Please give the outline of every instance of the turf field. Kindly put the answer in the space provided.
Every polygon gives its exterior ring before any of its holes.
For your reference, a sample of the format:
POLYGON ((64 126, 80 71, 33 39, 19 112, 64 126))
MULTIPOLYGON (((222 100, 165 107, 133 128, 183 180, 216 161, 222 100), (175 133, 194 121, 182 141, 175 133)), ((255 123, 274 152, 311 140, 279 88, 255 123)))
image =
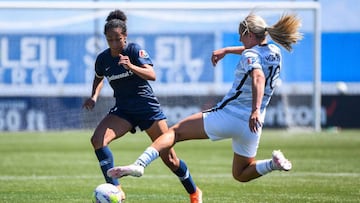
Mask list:
MULTIPOLYGON (((258 153, 258 159, 269 158, 273 149, 281 149, 293 163, 293 170, 289 172, 275 172, 249 183, 238 183, 232 178, 231 173, 232 152, 229 140, 225 141, 213 142, 207 140, 182 142, 176 145, 177 154, 186 161, 197 184, 203 191, 205 203, 266 202, 273 203, 286 202, 360 202, 360 132, 355 130, 348 131, 313 133, 306 132, 291 133, 284 131, 265 130, 258 153)), ((89 140, 92 131, 63 131, 65 132, 23 133, 0 133, 0 203, 7 203, 53 203, 91 202, 92 191, 99 184, 104 182, 89 140)), ((141 178, 125 177, 122 181, 123 187, 127 195, 127 203, 173 203, 189 202, 187 194, 175 176, 165 167, 159 159, 147 168, 145 175, 141 178)), ((128 135, 110 145, 113 151, 117 165, 131 163, 145 148, 150 143, 145 134, 139 133, 135 135, 128 135)))

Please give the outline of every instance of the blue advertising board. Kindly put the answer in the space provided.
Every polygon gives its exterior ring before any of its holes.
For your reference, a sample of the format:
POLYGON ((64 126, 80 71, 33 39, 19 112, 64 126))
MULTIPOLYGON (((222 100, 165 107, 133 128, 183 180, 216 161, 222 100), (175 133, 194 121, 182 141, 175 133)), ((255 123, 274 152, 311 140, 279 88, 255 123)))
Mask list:
MULTIPOLYGON (((294 82, 307 82, 311 83, 313 80, 314 64, 314 60, 313 37, 309 34, 305 34, 303 40, 293 46, 293 52, 288 52, 282 48, 283 61, 281 73, 281 79, 285 82, 291 83, 294 82)), ((223 60, 224 71, 223 78, 224 82, 232 82, 233 76, 233 71, 238 60, 239 60, 239 56, 233 55, 227 55, 223 60)), ((229 46, 242 45, 239 41, 239 35, 236 33, 223 33, 223 46, 229 46)), ((270 39, 269 43, 273 43, 270 39)))
MULTIPOLYGON (((83 85, 87 87, 92 82, 94 75, 94 62, 97 54, 108 47, 103 36, 95 36, 91 34, 0 34, 0 87, 11 88, 23 87, 24 92, 30 87, 36 85, 72 87, 72 85, 83 85)), ((206 84, 216 82, 221 83, 231 83, 235 67, 239 59, 238 55, 229 55, 221 61, 222 68, 213 69, 210 60, 211 52, 218 47, 214 45, 229 46, 240 45, 238 33, 223 33, 220 38, 213 33, 158 33, 154 34, 134 34, 129 36, 129 40, 137 43, 147 50, 153 60, 158 79, 155 83, 164 85, 171 84, 206 84)), ((322 43, 322 81, 327 82, 343 81, 348 82, 360 82, 360 70, 354 66, 352 58, 356 58, 356 51, 359 46, 360 33, 324 33, 322 43), (346 50, 346 57, 337 57, 337 50, 346 50), (338 43, 334 47, 334 42, 350 40, 355 43, 338 43)), ((283 68, 281 74, 282 80, 289 83, 303 82, 308 83, 313 82, 314 62, 313 49, 314 39, 311 34, 305 33, 302 41, 295 45, 292 52, 283 51, 283 68)))
MULTIPOLYGON (((92 82, 94 69, 94 63, 96 56, 99 52, 107 47, 102 36, 97 38, 92 35, 84 34, 13 34, 9 35, 0 35, 0 43, 1 49, 0 56, 0 84, 12 86, 25 85, 60 85, 87 84, 92 82), (99 44, 99 48, 96 48, 95 44, 99 44)), ((158 76, 158 82, 163 83, 173 83, 210 82, 214 81, 214 71, 204 68, 212 66, 209 59, 211 52, 214 48, 214 34, 200 33, 202 34, 157 34, 135 35, 129 36, 129 41, 135 41, 148 51, 153 60, 158 76)))
MULTIPOLYGON (((360 47, 360 33, 357 32, 353 33, 326 33, 322 33, 321 62, 321 82, 336 82, 340 81, 349 82, 360 82, 360 70, 354 62, 357 57, 358 50, 360 47), (347 53, 342 56, 338 53, 347 53)), ((281 73, 281 77, 283 81, 291 83, 294 82, 313 82, 314 54, 314 36, 309 33, 304 33, 304 38, 299 43, 294 45, 292 52, 287 52, 284 48, 282 52, 283 56, 283 68, 281 73)), ((236 64, 236 60, 238 60, 238 56, 234 55, 230 55, 223 59, 224 66, 227 67, 224 71, 224 81, 228 82, 232 81, 232 69, 227 69, 232 67, 236 64)), ((233 46, 240 43, 238 33, 223 33, 223 46, 233 46)))
MULTIPOLYGON (((75 129, 87 127, 93 128, 107 111, 109 107, 102 107, 95 113, 86 114, 81 107, 84 98, 90 95, 92 82, 94 75, 94 62, 98 53, 108 47, 103 36, 97 37, 91 34, 0 34, 0 131, 38 130, 42 131, 52 129, 75 129)), ((191 113, 201 110, 201 102, 188 101, 183 99, 182 90, 188 88, 190 93, 186 96, 194 97, 196 101, 203 96, 217 96, 223 95, 211 89, 216 86, 227 92, 227 85, 233 81, 234 70, 239 59, 238 55, 227 55, 221 62, 220 67, 213 68, 210 59, 212 51, 218 47, 240 45, 238 33, 224 33, 219 37, 213 33, 186 33, 180 34, 168 33, 146 34, 131 34, 128 41, 136 42, 148 51, 154 63, 157 79, 155 86, 155 92, 165 101, 163 103, 170 121, 174 122, 191 113), (212 94, 205 94, 199 95, 199 88, 208 87, 212 94), (165 103, 174 95, 173 104, 165 103), (164 94, 158 94, 162 88, 166 90, 164 94)), ((322 81, 329 82, 341 81, 350 82, 360 82, 360 71, 353 63, 360 40, 360 33, 324 33, 322 45, 322 81), (339 50, 346 50, 346 57, 337 57, 339 50), (350 39, 352 43, 339 43, 350 39), (335 47, 332 42, 338 42, 335 47)), ((281 76, 282 80, 288 82, 312 83, 313 73, 313 36, 305 33, 303 41, 294 46, 293 52, 283 51, 284 61, 281 76)), ((276 118, 280 115, 278 109, 270 107, 269 114, 276 118)), ((305 119, 301 117, 299 121, 308 121, 306 125, 312 122, 311 118, 305 119)), ((333 116, 339 124, 343 125, 340 117, 333 116)), ((311 112, 311 104, 307 105, 306 112, 311 112)), ((324 120, 323 125, 333 125, 324 120)), ((359 127, 355 124, 347 127, 359 127)), ((105 96, 112 96, 111 92, 105 96)))

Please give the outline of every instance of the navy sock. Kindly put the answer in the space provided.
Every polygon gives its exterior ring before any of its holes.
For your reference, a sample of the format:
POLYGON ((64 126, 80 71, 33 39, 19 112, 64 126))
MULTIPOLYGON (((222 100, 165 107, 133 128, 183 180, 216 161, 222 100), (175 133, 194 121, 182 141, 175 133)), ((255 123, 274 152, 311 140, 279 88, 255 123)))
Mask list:
POLYGON ((179 168, 175 171, 174 172, 179 178, 181 182, 185 188, 188 193, 191 194, 195 192, 196 192, 196 186, 188 169, 187 166, 184 161, 180 160, 180 164, 179 168))
POLYGON ((113 167, 114 167, 114 163, 112 153, 109 147, 107 146, 104 147, 99 149, 95 149, 95 153, 99 161, 102 172, 107 183, 110 183, 117 186, 119 183, 118 179, 113 179, 107 176, 107 170, 108 170, 113 167))

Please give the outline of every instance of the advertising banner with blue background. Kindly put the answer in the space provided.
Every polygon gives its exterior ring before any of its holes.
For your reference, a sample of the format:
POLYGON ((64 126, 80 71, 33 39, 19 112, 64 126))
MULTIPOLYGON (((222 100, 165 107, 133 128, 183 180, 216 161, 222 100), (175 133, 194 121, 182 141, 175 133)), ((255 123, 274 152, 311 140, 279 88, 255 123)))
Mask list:
MULTIPOLYGON (((0 35, 1 56, 0 61, 0 85, 12 87, 39 85, 78 85, 91 83, 94 75, 94 62, 97 54, 107 47, 102 36, 98 39, 92 35, 84 34, 57 34, 53 35, 33 34, 14 34, 10 35, 0 35)), ((214 48, 214 34, 202 33, 200 34, 159 34, 133 35, 129 36, 130 40, 139 43, 150 54, 157 72, 159 83, 206 83, 214 81, 214 71, 211 67, 210 56, 211 52, 214 48)))
MULTIPOLYGON (((84 114, 81 105, 84 97, 90 96, 92 82, 94 75, 94 62, 98 53, 108 47, 103 36, 96 37, 92 34, 0 34, 0 87, 1 93, 0 104, 0 130, 11 131, 30 130, 67 129, 88 127, 93 128, 112 104, 112 100, 103 108, 89 116, 97 119, 90 120, 88 114, 84 114)), ((201 96, 222 95, 228 90, 233 78, 234 70, 239 59, 237 55, 227 55, 215 69, 210 62, 211 52, 218 47, 240 45, 238 33, 222 33, 220 37, 214 33, 162 33, 152 34, 133 34, 129 36, 129 40, 140 44, 150 55, 154 63, 154 67, 157 73, 157 81, 153 83, 156 94, 161 97, 164 108, 171 119, 170 123, 184 117, 183 112, 189 114, 202 109, 201 102, 191 101, 191 105, 180 99, 185 95, 200 99, 201 96), (173 95, 177 103, 168 103, 173 95)), ((360 35, 350 33, 323 33, 322 38, 322 82, 329 82, 341 81, 350 82, 360 82, 360 72, 349 59, 356 58, 355 46, 340 42, 350 39, 354 43, 359 42, 360 35), (345 58, 339 59, 336 54, 339 49, 348 50, 349 55, 345 58)), ((281 78, 287 83, 311 83, 313 79, 313 38, 311 34, 304 34, 304 40, 294 47, 294 51, 290 53, 283 51, 284 60, 281 78)), ((111 96, 113 91, 105 89, 105 96, 111 96)), ((327 125, 325 118, 322 125, 327 125)), ((311 109, 311 103, 306 105, 311 109)))
MULTIPOLYGON (((0 85, 14 87, 32 85, 78 85, 91 83, 93 78, 94 62, 97 53, 107 47, 106 43, 102 36, 97 38, 89 34, 1 34, 0 39, 0 85)), ((164 84, 177 83, 210 83, 216 81, 222 83, 231 83, 234 69, 239 59, 237 55, 229 55, 223 59, 221 70, 215 70, 221 73, 217 75, 210 61, 211 52, 216 48, 217 39, 213 33, 179 34, 168 34, 153 34, 133 35, 129 36, 130 41, 135 41, 148 51, 153 60, 155 69, 158 75, 158 83, 164 84)), ((359 40, 359 34, 329 34, 323 34, 322 61, 322 82, 341 81, 355 82, 360 81, 360 70, 353 67, 349 58, 357 58, 351 51, 354 47, 339 43, 335 47, 333 42, 339 42, 349 38, 355 42, 359 40), (338 49, 349 50, 350 54, 346 58, 340 59, 335 55, 338 49), (352 74, 348 74, 349 68, 352 74)), ((282 80, 290 83, 295 82, 311 82, 313 78, 314 57, 313 52, 313 36, 305 33, 303 40, 294 47, 294 51, 290 53, 283 51, 284 61, 281 76, 282 80)), ((224 33, 221 38, 223 46, 230 46, 239 45, 238 34, 234 33, 224 33)))

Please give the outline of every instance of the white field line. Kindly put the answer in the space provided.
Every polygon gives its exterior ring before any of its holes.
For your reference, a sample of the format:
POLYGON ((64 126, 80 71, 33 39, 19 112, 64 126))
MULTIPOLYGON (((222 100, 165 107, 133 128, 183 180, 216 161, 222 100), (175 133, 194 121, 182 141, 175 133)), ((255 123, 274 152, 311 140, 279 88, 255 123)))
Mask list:
MULTIPOLYGON (((63 180, 70 179, 92 179, 97 178, 97 176, 91 175, 75 176, 77 175, 71 176, 72 175, 48 176, 41 176, 36 175, 28 176, 15 176, 3 175, 1 176, 0 177, 0 181, 23 180, 58 180, 65 179, 63 180)), ((310 172, 296 172, 284 173, 286 172, 278 173, 274 172, 271 176, 287 176, 306 177, 310 176, 323 177, 360 177, 360 173, 332 173, 310 172)), ((232 177, 231 173, 227 174, 221 173, 223 174, 210 174, 196 175, 197 178, 232 178, 232 177)), ((172 178, 173 176, 172 174, 166 175, 158 175, 146 174, 140 178, 146 178, 148 179, 152 178, 163 179, 172 178)))

